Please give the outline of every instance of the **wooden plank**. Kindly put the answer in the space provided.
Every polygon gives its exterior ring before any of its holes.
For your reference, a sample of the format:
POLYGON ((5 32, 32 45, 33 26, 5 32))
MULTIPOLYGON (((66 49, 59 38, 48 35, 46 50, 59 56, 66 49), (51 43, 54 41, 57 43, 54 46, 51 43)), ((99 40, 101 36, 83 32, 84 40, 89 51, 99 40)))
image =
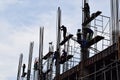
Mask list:
POLYGON ((52 56, 53 52, 49 52, 42 58, 46 60, 49 56, 50 57, 51 54, 52 56))
POLYGON ((61 59, 59 63, 62 64, 67 61, 73 57, 73 55, 68 55, 66 59, 65 57, 62 61, 61 59))
POLYGON ((102 13, 101 11, 97 11, 97 12, 92 14, 92 15, 89 19, 82 23, 83 26, 85 26, 93 20, 102 13))
POLYGON ((70 34, 59 44, 62 45, 64 44, 74 35, 70 34))
POLYGON ((97 35, 97 36, 92 39, 93 40, 88 41, 86 46, 84 47, 88 47, 87 48, 98 42, 103 39, 104 39, 104 37, 97 35))

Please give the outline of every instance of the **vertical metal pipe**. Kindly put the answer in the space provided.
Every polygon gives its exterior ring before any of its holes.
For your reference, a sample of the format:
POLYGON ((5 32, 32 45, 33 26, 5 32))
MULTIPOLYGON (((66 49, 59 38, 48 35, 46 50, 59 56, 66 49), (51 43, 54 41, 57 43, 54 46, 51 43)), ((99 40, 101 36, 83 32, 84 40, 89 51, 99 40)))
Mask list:
POLYGON ((38 80, 38 58, 35 58, 34 65, 34 71, 33 74, 34 72, 33 79, 34 80, 38 80))
MULTIPOLYGON (((97 27, 96 24, 97 26, 96 22, 97 22, 95 18, 94 23, 94 37, 97 36, 97 27)), ((94 48, 97 49, 97 43, 95 43, 94 48)), ((95 53, 97 53, 96 51, 95 53)))
POLYGON ((35 69, 33 72, 33 80, 35 80, 35 69))
POLYGON ((112 39, 113 43, 116 43, 118 39, 118 37, 120 34, 119 30, 120 32, 119 24, 119 0, 111 0, 111 19, 112 33, 112 39))
MULTIPOLYGON (((66 61, 63 65, 63 73, 67 70, 65 69, 66 67, 66 61)), ((64 44, 64 49, 66 52, 66 44, 64 44)))
POLYGON ((94 66, 95 66, 95 68, 94 71, 95 69, 94 80, 96 80, 96 62, 94 66))
MULTIPOLYGON (((53 64, 52 60, 53 56, 52 54, 50 57, 50 70, 51 70, 49 74, 49 80, 52 80, 52 75, 53 77, 52 73, 53 75, 53 68, 52 70, 53 64)), ((53 47, 52 42, 49 46, 49 52, 54 52, 54 45, 53 47)))
POLYGON ((59 46, 61 37, 60 31, 61 21, 61 10, 59 6, 58 8, 58 15, 57 28, 57 40, 56 51, 58 51, 58 53, 56 61, 56 80, 59 80, 60 70, 60 66, 59 62, 60 56, 60 44, 59 46))
MULTIPOLYGON (((84 77, 87 73, 87 71, 84 66, 85 59, 86 60, 89 56, 89 52, 88 48, 82 47, 81 48, 81 62, 82 60, 81 65, 81 75, 80 76, 84 78, 80 78, 82 79, 80 80, 87 80, 87 78, 85 78, 84 77)), ((83 6, 82 17, 82 22, 83 22, 88 19, 88 14, 90 16, 90 12, 88 13, 85 11, 84 12, 85 4, 88 3, 88 0, 84 0, 83 6), (86 14, 87 14, 87 15, 86 16, 86 14)), ((82 26, 83 40, 86 40, 86 34, 85 33, 84 28, 89 27, 90 27, 89 23, 87 26, 82 26)))
MULTIPOLYGON (((89 57, 89 52, 87 48, 84 48, 84 50, 81 46, 81 60, 83 60, 89 57)), ((84 40, 86 40, 86 35, 84 29, 84 28, 88 27, 89 29, 90 25, 89 23, 87 26, 82 26, 83 39, 84 40)), ((83 11, 83 16, 82 14, 83 18, 82 21, 84 22, 86 18, 86 17, 89 18, 84 14, 87 14, 86 11, 83 11)), ((88 0, 84 0, 84 1, 83 10, 84 8, 86 3, 88 3, 88 0)), ((90 15, 90 14, 89 13, 89 15, 90 15)))
POLYGON ((119 0, 116 0, 116 24, 118 33, 117 31, 118 34, 117 39, 118 42, 118 36, 120 36, 120 32, 119 19, 119 0))
POLYGON ((18 71, 17 76, 17 80, 20 80, 20 76, 22 64, 23 58, 23 54, 21 53, 19 58, 18 71))
POLYGON ((119 71, 118 60, 117 55, 115 56, 116 66, 116 72, 117 80, 120 80, 119 75, 119 71))
MULTIPOLYGON (((104 70, 103 72, 104 80, 106 80, 106 71, 104 70)), ((103 67, 107 66, 105 65, 105 61, 103 59, 103 67)))
MULTIPOLYGON (((50 58, 48 58, 47 61, 47 71, 50 67, 50 58)), ((47 73, 46 76, 47 74, 46 79, 49 80, 49 75, 47 73)))
MULTIPOLYGON (((67 48, 67 54, 69 54, 69 45, 70 47, 69 43, 70 41, 68 39, 67 48)), ((66 62, 66 72, 68 69, 68 62, 66 62)))
POLYGON ((35 77, 34 75, 35 79, 36 80, 38 80, 38 70, 35 71, 35 77))
POLYGON ((113 1, 114 0, 111 0, 111 22, 112 34, 112 40, 114 44, 115 42, 115 35, 114 22, 114 15, 113 11, 114 13, 113 1))
POLYGON ((61 38, 61 34, 59 33, 61 33, 60 29, 61 23, 61 10, 59 6, 58 9, 58 15, 57 28, 57 43, 56 47, 57 45, 56 50, 60 48, 60 44, 59 46, 61 38))
MULTIPOLYGON (((102 35, 104 32, 104 26, 103 21, 103 19, 104 21, 103 16, 101 16, 102 20, 102 35)), ((102 40, 102 51, 104 48, 104 40, 102 40)))
POLYGON ((113 76, 112 69, 113 66, 111 64, 110 69, 111 67, 110 74, 111 78, 110 76, 111 80, 112 80, 112 74, 113 76))
POLYGON ((43 65, 42 61, 43 63, 42 57, 43 59, 43 41, 44 31, 44 27, 40 27, 40 31, 39 42, 39 62, 38 67, 39 65, 38 69, 39 67, 38 79, 41 80, 42 80, 42 71, 43 65))

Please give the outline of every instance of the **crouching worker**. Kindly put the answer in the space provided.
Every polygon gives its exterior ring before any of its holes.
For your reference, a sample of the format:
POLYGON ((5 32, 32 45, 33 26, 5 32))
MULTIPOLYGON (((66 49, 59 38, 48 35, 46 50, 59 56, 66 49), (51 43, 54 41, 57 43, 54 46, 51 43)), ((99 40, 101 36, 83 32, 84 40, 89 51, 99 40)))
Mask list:
POLYGON ((62 60, 60 61, 65 61, 67 57, 67 53, 64 49, 62 52, 63 52, 60 59, 62 60))

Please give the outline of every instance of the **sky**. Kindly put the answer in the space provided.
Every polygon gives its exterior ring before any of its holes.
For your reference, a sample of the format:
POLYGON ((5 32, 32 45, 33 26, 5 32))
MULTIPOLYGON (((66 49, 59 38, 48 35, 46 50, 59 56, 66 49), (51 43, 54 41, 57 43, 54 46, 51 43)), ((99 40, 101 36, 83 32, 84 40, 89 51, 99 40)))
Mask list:
MULTIPOLYGON (((54 46, 56 42, 56 24, 57 10, 58 6, 60 6, 62 11, 62 17, 61 24, 65 25, 70 33, 75 34, 78 28, 81 28, 82 12, 82 0, 74 0, 76 1, 70 0, 0 0, 0 38, 1 36, 0 43, 0 80, 16 80, 19 57, 20 53, 23 53, 23 64, 24 62, 27 66, 28 59, 29 47, 31 41, 34 41, 33 60, 36 58, 34 57, 38 57, 39 39, 39 29, 40 27, 44 27, 44 54, 46 54, 48 50, 48 46, 49 42, 53 41, 54 46)), ((110 1, 108 0, 89 0, 89 1, 91 8, 91 12, 95 12, 98 10, 102 11, 102 13, 103 15, 110 16, 110 1)))

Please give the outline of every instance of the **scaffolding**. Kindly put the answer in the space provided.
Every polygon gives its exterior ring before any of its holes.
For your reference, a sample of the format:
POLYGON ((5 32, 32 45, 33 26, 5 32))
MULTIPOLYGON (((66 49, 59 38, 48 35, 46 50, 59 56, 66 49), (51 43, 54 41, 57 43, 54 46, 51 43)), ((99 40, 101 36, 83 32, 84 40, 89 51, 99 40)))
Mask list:
MULTIPOLYGON (((95 32, 94 37, 97 35, 108 36, 99 43, 98 43, 92 46, 91 48, 90 46, 90 54, 93 55, 89 57, 91 57, 95 55, 101 51, 105 49, 111 45, 110 42, 110 32, 108 31, 112 31, 108 29, 110 29, 110 18, 102 15, 100 15, 99 18, 103 20, 100 20, 97 18, 91 23, 95 25, 91 26, 92 28, 95 32), (100 26, 97 25, 98 23, 98 21, 99 21, 102 23, 98 25, 100 26), (98 46, 96 47, 95 45, 96 45, 98 46), (103 21, 105 20, 106 22, 103 21), (103 46, 105 47, 102 47, 103 46)), ((68 71, 74 67, 80 64, 78 63, 81 61, 80 52, 81 49, 79 43, 72 39, 70 39, 67 43, 67 44, 61 47, 60 56, 62 52, 62 50, 66 48, 67 49, 67 53, 70 55, 74 55, 72 58, 60 65, 60 74, 63 74, 67 72, 65 71, 68 71)), ((51 59, 53 55, 52 53, 51 58, 49 55, 49 59, 48 57, 46 64, 47 62, 47 70, 51 69, 50 68, 51 59)), ((53 73, 52 76, 53 74, 52 78, 56 76, 54 76, 55 74, 55 68, 52 73, 53 73)), ((53 62, 52 67, 56 68, 55 67, 55 64, 53 62)), ((76 38, 75 36, 74 39, 76 38)), ((47 79, 48 80, 51 78, 47 79)))
POLYGON ((96 43, 92 46, 89 48, 92 50, 90 54, 93 55, 91 54, 95 55, 94 54, 99 52, 105 49, 111 45, 112 45, 112 41, 111 36, 112 30, 110 26, 110 17, 104 16, 105 15, 101 15, 99 16, 92 21, 91 24, 91 28, 94 32, 94 37, 98 35, 104 36, 104 39, 101 41, 97 43, 96 43))

